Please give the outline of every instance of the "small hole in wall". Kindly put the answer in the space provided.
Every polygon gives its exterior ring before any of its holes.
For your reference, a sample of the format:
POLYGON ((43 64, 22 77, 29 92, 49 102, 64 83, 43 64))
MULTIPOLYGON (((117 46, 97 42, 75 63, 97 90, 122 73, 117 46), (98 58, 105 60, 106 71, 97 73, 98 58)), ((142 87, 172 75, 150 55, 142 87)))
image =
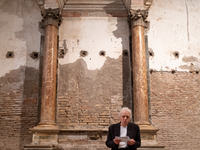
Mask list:
POLYGON ((151 69, 149 71, 151 75, 153 73, 153 69, 151 69))
POLYGON ((63 49, 60 50, 60 51, 63 56, 65 54, 65 50, 63 49))
POLYGON ((179 58, 179 52, 175 51, 173 54, 175 58, 179 58))
POLYGON ((14 58, 14 52, 12 51, 8 51, 6 55, 6 58, 14 58))
POLYGON ((38 52, 32 52, 30 55, 31 58, 36 59, 38 58, 39 54, 38 52))
POLYGON ((88 55, 88 52, 84 50, 81 50, 80 52, 80 56, 84 57, 88 55))
POLYGON ((173 74, 175 74, 176 71, 174 69, 170 72, 173 74))
POLYGON ((66 54, 66 50, 64 49, 59 49, 58 54, 59 59, 60 58, 64 58, 65 54, 66 54))
POLYGON ((149 52, 149 56, 152 57, 154 57, 154 52, 151 50, 147 51, 149 52))
POLYGON ((194 71, 197 73, 195 74, 199 74, 199 71, 198 70, 194 71))
POLYGON ((128 50, 123 50, 123 56, 128 56, 128 50))
POLYGON ((99 52, 100 57, 101 56, 105 56, 106 52, 102 50, 102 51, 99 52))

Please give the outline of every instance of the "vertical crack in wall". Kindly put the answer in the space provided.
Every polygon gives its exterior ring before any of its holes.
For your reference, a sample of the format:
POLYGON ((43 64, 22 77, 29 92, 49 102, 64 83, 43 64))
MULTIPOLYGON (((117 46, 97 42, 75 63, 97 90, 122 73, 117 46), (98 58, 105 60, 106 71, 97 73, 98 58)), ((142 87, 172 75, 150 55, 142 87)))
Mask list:
POLYGON ((189 18, 188 9, 187 0, 185 0, 186 9, 187 17, 187 31, 188 41, 190 41, 189 30, 189 18))

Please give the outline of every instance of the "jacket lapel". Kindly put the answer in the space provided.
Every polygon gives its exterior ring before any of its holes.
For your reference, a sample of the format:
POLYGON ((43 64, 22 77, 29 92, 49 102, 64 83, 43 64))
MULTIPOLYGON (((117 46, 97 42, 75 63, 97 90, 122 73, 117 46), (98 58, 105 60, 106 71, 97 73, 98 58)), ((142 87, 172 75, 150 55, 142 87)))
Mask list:
POLYGON ((118 134, 115 136, 120 136, 120 123, 118 123, 117 126, 116 134, 118 134))
POLYGON ((128 123, 127 128, 127 136, 129 136, 130 138, 131 132, 129 131, 131 131, 130 127, 131 129, 130 124, 131 123, 128 123))

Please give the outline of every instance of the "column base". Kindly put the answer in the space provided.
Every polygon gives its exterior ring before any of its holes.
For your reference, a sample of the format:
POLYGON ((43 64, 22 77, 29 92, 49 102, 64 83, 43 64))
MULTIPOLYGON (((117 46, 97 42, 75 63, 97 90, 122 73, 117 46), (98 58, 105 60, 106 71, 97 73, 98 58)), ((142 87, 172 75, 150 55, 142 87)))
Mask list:
POLYGON ((32 141, 30 145, 38 147, 39 146, 53 146, 58 145, 58 134, 60 130, 58 126, 56 125, 39 125, 35 127, 31 129, 30 130, 31 134, 32 132, 32 141))
POLYGON ((35 130, 33 131, 39 131, 43 130, 48 131, 53 130, 51 131, 55 130, 53 131, 59 130, 59 127, 55 124, 40 124, 39 122, 38 126, 33 127, 35 128, 30 129, 31 131, 35 130))
POLYGON ((163 150, 164 148, 164 146, 158 145, 156 139, 156 134, 158 131, 159 130, 153 127, 149 124, 139 124, 141 137, 141 147, 137 149, 140 150, 163 150))

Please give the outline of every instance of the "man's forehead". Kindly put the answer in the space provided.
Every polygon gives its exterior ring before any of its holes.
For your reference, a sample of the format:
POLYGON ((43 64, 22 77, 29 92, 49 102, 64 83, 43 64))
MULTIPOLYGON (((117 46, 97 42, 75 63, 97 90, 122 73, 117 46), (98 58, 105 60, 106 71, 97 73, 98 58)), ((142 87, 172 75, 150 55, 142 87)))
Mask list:
POLYGON ((126 110, 123 110, 121 114, 122 115, 129 115, 130 117, 130 113, 126 110))

